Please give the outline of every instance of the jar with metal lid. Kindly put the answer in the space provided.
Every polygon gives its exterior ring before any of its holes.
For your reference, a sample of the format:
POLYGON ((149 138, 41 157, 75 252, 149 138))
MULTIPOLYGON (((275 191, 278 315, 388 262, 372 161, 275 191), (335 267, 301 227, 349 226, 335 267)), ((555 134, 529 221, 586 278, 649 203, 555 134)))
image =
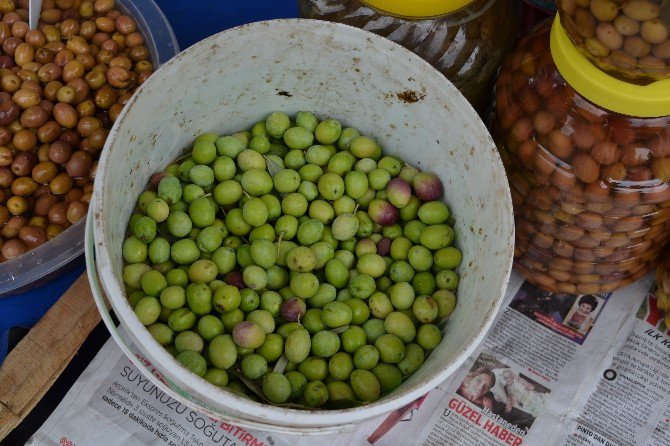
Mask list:
POLYGON ((496 74, 506 53, 510 50, 515 38, 519 4, 518 0, 297 0, 301 17, 339 22, 358 27, 388 38, 416 53, 444 74, 464 95, 479 112, 483 113, 489 101, 496 74))
POLYGON ((608 75, 594 66, 573 45, 558 19, 541 25, 519 42, 504 64, 497 82, 494 129, 495 136, 506 164, 514 205, 516 229, 515 265, 529 281, 548 291, 568 293, 594 293, 611 291, 636 280, 655 267, 660 251, 670 237, 670 79, 644 86, 628 83, 608 75))
POLYGON ((574 44, 597 66, 615 76, 631 81, 643 84, 670 77, 670 0, 557 0, 558 9, 563 27, 574 44))

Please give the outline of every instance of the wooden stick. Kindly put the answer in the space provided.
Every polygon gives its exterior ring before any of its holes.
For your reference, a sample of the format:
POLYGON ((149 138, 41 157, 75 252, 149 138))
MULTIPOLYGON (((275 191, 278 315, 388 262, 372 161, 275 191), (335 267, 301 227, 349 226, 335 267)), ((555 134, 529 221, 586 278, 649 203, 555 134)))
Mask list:
POLYGON ((0 440, 4 439, 31 411, 57 379, 79 349, 92 330, 101 320, 90 289, 86 273, 83 273, 8 355, 0 368, 0 440))

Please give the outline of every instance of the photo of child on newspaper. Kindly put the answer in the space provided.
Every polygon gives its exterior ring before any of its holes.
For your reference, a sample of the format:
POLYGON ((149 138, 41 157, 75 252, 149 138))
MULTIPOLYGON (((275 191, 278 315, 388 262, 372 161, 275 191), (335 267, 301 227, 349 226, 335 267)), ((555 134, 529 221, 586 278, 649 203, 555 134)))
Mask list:
POLYGON ((501 362, 488 354, 482 353, 457 389, 458 394, 480 407, 484 407, 508 422, 527 431, 545 406, 545 397, 550 391, 546 388, 501 362))
POLYGON ((583 295, 577 299, 575 303, 563 322, 567 326, 581 333, 587 333, 592 326, 599 311, 599 307, 602 308, 601 299, 593 295, 583 295))
POLYGON ((526 282, 521 287, 510 304, 510 307, 527 317, 563 336, 574 341, 579 344, 583 343, 609 298, 609 294, 599 295, 585 295, 557 294, 541 290, 526 282))

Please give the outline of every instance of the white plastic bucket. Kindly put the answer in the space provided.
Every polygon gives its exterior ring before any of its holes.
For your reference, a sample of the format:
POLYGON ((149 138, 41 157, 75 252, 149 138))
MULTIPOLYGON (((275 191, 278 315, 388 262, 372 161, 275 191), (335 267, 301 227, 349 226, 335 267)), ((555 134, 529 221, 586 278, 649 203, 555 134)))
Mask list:
POLYGON ((250 24, 222 32, 187 49, 158 70, 134 95, 112 129, 98 167, 87 239, 88 267, 97 267, 101 284, 128 338, 121 337, 106 311, 93 270, 89 275, 105 320, 116 339, 129 356, 142 355, 168 383, 148 374, 155 384, 183 402, 214 417, 254 428, 280 432, 325 433, 348 429, 365 420, 393 411, 431 390, 456 370, 482 339, 500 305, 510 272, 513 253, 513 227, 512 204, 504 170, 494 143, 476 113, 451 83, 419 57, 390 41, 352 27, 325 22, 302 20, 280 20, 250 24), (260 404, 209 384, 178 364, 151 336, 135 316, 124 295, 122 277, 122 244, 135 201, 154 172, 161 170, 183 152, 197 135, 210 130, 224 135, 248 127, 276 109, 291 114, 308 109, 323 117, 333 117, 379 140, 386 153, 394 153, 418 167, 438 174, 445 187, 445 199, 456 219, 457 245, 464 251, 457 307, 445 328, 443 341, 430 355, 423 366, 398 389, 375 403, 353 409, 302 411, 260 404))

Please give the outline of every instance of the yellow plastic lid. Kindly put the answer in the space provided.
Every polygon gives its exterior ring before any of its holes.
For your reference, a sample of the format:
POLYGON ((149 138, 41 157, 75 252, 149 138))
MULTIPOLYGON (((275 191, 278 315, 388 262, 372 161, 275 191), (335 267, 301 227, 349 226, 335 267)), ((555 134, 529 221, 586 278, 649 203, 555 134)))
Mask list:
POLYGON ((426 18, 440 16, 454 12, 472 3, 475 0, 360 0, 364 3, 380 11, 394 16, 410 18, 426 18))
POLYGON ((552 56, 558 70, 564 79, 582 96, 593 103, 601 107, 614 112, 635 117, 658 117, 670 115, 670 79, 660 80, 647 85, 639 85, 620 80, 605 73, 594 65, 574 46, 561 24, 558 15, 554 21, 551 33, 550 43, 552 56))

